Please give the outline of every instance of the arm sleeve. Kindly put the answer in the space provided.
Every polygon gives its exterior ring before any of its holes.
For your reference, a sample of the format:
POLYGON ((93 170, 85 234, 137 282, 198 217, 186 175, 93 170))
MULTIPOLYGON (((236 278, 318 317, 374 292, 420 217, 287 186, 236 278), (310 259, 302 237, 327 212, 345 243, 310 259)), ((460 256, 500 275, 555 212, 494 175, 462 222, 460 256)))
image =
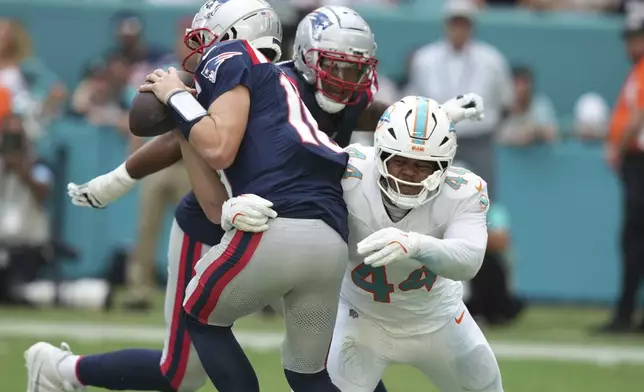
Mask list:
POLYGON ((443 239, 438 239, 430 236, 415 234, 419 252, 415 258, 426 266, 437 275, 456 281, 460 281, 472 279, 481 267, 487 246, 487 212, 489 203, 485 193, 480 193, 465 201, 465 207, 452 221, 446 229, 443 239), (481 200, 482 196, 486 199, 481 200))

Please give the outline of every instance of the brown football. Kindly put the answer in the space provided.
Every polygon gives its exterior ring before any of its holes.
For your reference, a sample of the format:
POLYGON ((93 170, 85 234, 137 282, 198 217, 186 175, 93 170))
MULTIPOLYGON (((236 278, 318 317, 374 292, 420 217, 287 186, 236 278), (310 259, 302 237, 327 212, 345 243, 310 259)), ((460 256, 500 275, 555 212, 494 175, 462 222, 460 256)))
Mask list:
MULTIPOLYGON (((169 107, 160 102, 152 92, 138 92, 133 101, 129 116, 129 127, 132 134, 141 137, 150 137, 160 135, 170 131, 176 127, 169 107)), ((194 82, 193 75, 184 71, 178 71, 180 77, 184 84, 189 87, 194 87, 194 82)))

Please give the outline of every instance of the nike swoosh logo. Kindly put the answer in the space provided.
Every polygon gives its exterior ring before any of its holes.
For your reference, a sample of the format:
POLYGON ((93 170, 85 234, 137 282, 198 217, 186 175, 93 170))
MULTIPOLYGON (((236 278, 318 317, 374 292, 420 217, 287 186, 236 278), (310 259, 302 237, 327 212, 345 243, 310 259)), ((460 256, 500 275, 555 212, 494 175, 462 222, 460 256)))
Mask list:
POLYGON ((459 324, 460 325, 463 319, 464 315, 464 311, 465 313, 464 309, 463 311, 458 318, 455 319, 456 324, 459 324))

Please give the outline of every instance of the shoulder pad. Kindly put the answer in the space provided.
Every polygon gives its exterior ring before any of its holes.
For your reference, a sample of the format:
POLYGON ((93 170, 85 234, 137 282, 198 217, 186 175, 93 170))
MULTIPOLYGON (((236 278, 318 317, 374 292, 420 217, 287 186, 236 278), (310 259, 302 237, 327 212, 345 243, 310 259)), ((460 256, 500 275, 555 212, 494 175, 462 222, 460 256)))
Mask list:
POLYGON ((373 170, 372 164, 373 160, 374 148, 355 143, 344 148, 344 151, 348 153, 349 159, 342 182, 343 188, 346 191, 353 189, 362 179, 364 173, 368 170, 373 170))
POLYGON ((451 199, 459 200, 467 199, 480 193, 487 195, 487 184, 481 177, 467 169, 452 166, 447 171, 447 175, 442 186, 441 194, 451 199))

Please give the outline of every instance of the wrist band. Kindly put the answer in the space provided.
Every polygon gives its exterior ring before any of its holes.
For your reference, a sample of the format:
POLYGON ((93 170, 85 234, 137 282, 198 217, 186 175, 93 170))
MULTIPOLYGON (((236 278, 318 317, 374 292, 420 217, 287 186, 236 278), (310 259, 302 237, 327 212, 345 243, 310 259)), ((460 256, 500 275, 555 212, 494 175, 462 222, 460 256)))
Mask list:
POLYGON ((195 98, 187 91, 181 90, 170 94, 167 101, 172 113, 174 121, 175 121, 187 141, 191 130, 194 125, 207 115, 207 112, 195 98))

